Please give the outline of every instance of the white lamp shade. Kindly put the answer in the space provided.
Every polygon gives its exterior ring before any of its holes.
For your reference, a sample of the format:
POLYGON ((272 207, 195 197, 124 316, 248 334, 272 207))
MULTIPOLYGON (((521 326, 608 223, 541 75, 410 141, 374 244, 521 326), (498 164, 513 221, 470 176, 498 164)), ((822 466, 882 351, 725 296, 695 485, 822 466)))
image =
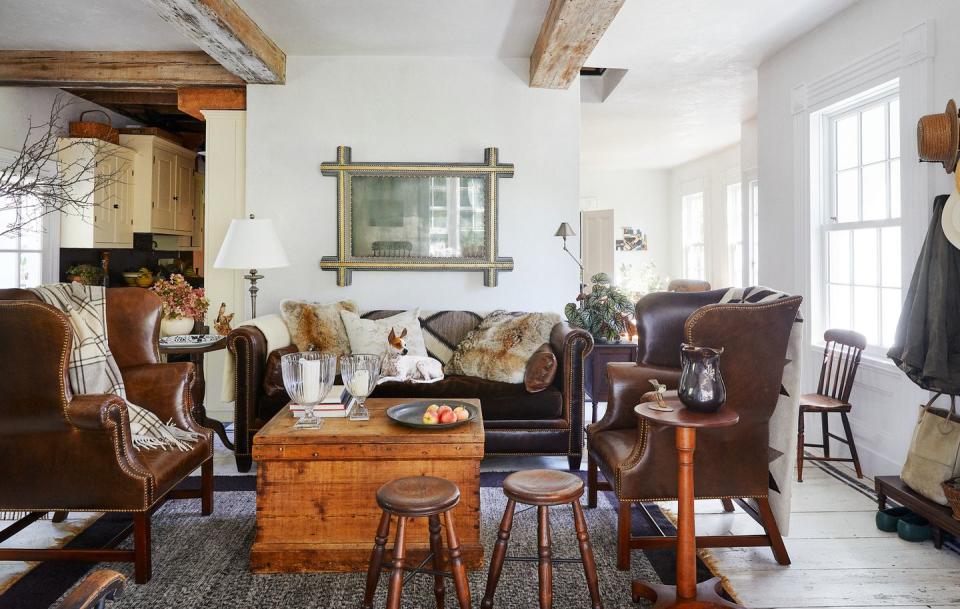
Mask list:
POLYGON ((289 261, 271 219, 233 219, 229 227, 214 264, 214 268, 237 269, 260 269, 284 267, 289 266, 289 261))

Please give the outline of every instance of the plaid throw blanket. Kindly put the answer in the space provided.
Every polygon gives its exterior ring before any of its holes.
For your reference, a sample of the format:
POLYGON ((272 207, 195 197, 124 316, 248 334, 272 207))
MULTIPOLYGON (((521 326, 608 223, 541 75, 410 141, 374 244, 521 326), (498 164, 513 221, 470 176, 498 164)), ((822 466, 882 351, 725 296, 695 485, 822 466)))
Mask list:
MULTIPOLYGON (((803 334, 803 319, 798 311, 789 339, 778 401, 769 423, 769 443, 768 447, 769 469, 769 499, 776 521, 783 535, 788 535, 792 489, 792 477, 796 459, 797 426, 798 426, 803 334)), ((771 302, 791 296, 762 286, 742 288, 730 288, 721 299, 720 303, 747 303, 758 304, 771 302)))
POLYGON ((189 451, 190 444, 198 438, 198 434, 181 429, 169 423, 165 424, 153 413, 127 400, 122 376, 108 345, 105 288, 98 286, 88 286, 77 283, 45 285, 31 290, 43 301, 61 310, 69 318, 73 331, 73 342, 68 369, 68 377, 71 389, 76 394, 115 394, 124 399, 126 403, 134 446, 138 449, 158 449, 175 448, 189 451))

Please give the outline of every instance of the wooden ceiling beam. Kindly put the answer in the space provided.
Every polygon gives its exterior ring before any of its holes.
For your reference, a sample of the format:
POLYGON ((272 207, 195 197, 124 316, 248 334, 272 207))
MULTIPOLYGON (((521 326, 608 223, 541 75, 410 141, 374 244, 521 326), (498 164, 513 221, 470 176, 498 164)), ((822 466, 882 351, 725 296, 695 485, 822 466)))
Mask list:
POLYGON ((226 69, 250 84, 283 84, 285 80, 285 54, 233 0, 146 0, 158 13, 161 17, 175 26, 190 40, 221 64, 226 69))
POLYGON ((176 108, 178 101, 177 91, 173 90, 144 89, 119 90, 66 88, 65 91, 101 105, 135 105, 168 106, 176 108))
POLYGON ((243 86, 244 81, 227 70, 204 52, 176 52, 170 51, 138 52, 0 50, 0 85, 23 85, 80 88, 139 89, 152 88, 174 88, 190 86, 243 86))
POLYGON ((530 86, 540 88, 563 89, 569 88, 598 42, 626 0, 551 0, 530 59, 530 86))
POLYGON ((239 88, 185 88, 177 90, 178 107, 180 111, 200 120, 205 121, 202 110, 246 110, 246 90, 239 88))

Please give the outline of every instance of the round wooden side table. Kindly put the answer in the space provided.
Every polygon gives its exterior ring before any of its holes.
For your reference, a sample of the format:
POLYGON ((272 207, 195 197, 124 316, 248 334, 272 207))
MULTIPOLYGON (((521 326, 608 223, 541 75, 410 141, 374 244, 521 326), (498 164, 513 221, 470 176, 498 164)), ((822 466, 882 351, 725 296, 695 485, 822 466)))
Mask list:
POLYGON ((168 362, 170 356, 186 356, 188 360, 194 363, 196 370, 196 376, 193 388, 193 396, 194 406, 192 412, 195 420, 202 426, 214 430, 228 450, 234 450, 234 446, 227 434, 224 424, 220 421, 207 416, 205 405, 205 382, 203 361, 205 353, 221 350, 226 347, 226 335, 219 340, 213 343, 193 344, 159 345, 159 353, 168 356, 168 362))
POLYGON ((694 609, 728 608, 741 609, 739 605, 727 601, 720 596, 722 583, 719 578, 713 578, 698 585, 696 581, 696 540, 694 510, 694 454, 696 443, 696 430, 702 428, 719 428, 733 426, 739 422, 739 414, 723 406, 717 413, 698 413, 688 410, 677 398, 664 400, 673 410, 669 412, 651 409, 655 402, 639 404, 634 409, 637 415, 654 425, 675 427, 676 443, 678 454, 678 516, 677 533, 676 586, 648 583, 635 580, 632 584, 632 596, 635 603, 642 598, 652 601, 655 609, 677 608, 694 609))

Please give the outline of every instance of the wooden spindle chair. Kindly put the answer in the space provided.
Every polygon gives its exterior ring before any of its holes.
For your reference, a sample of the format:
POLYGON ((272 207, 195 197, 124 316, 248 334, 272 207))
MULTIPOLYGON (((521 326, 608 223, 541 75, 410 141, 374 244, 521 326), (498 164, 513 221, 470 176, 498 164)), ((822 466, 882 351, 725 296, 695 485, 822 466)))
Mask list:
POLYGON ((848 401, 854 383, 862 352, 866 346, 866 338, 861 334, 848 330, 830 329, 825 332, 824 337, 826 344, 817 393, 801 395, 800 402, 797 454, 797 471, 798 481, 802 482, 804 455, 804 447, 823 448, 823 457, 805 457, 809 461, 830 461, 853 462, 858 479, 863 476, 848 416, 852 406, 848 401), (821 413, 822 444, 805 444, 804 417, 806 413, 821 413), (851 454, 851 458, 831 457, 829 442, 831 438, 848 445, 851 454), (832 413, 839 413, 846 437, 838 436, 829 432, 828 416, 832 413))

